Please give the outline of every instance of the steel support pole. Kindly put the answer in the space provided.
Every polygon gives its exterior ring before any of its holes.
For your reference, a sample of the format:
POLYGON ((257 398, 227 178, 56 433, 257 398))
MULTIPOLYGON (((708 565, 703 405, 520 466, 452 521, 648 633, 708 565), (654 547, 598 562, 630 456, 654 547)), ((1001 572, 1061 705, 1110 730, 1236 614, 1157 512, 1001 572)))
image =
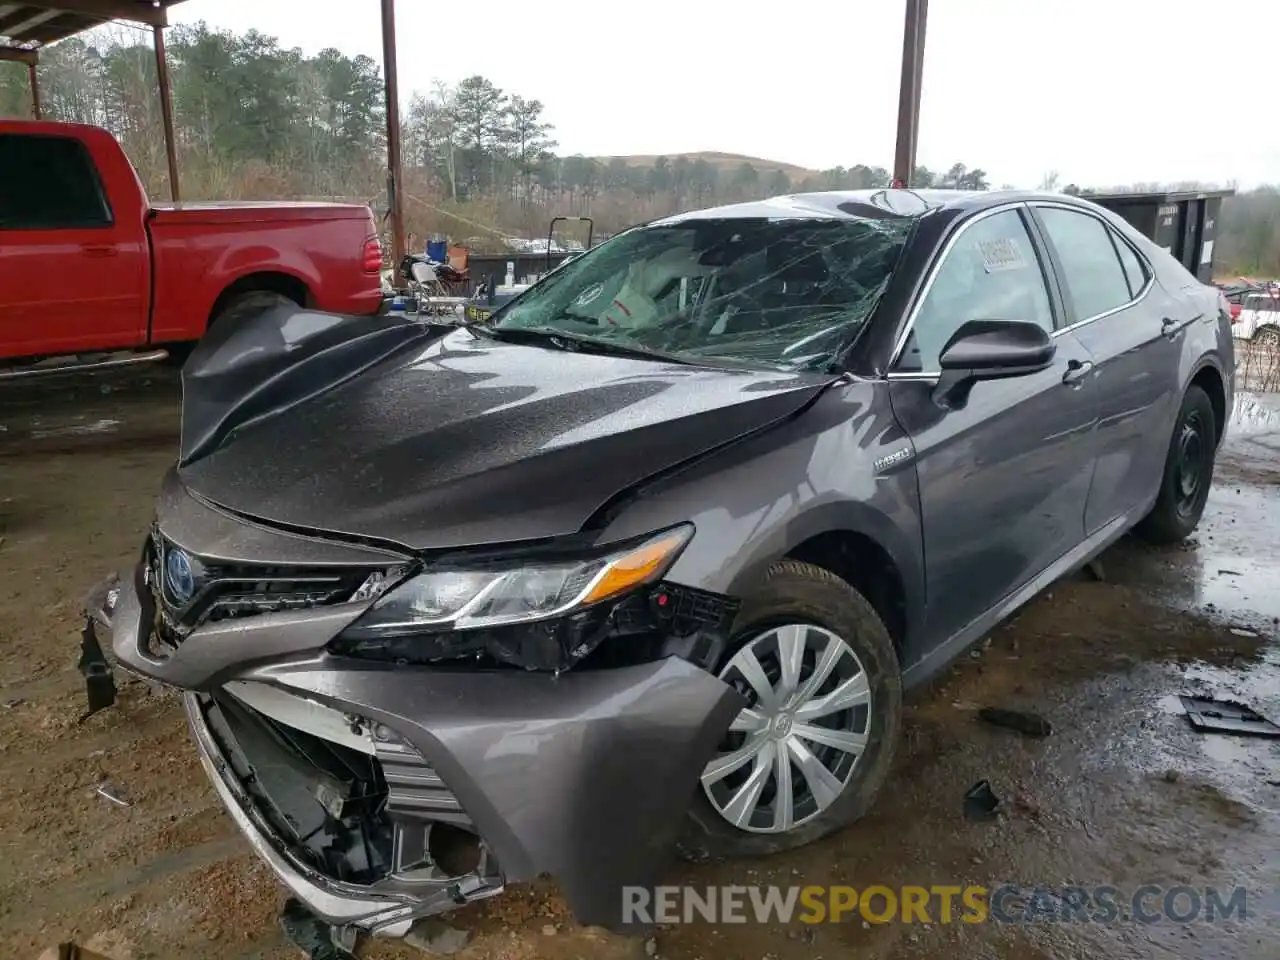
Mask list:
POLYGON ((401 183, 402 179, 401 136, 399 112, 398 80, 394 0, 381 0, 383 54, 385 85, 385 109, 387 129, 387 195, 392 237, 392 267, 399 264, 405 252, 405 238, 401 183))
POLYGON ((37 73, 37 67, 35 62, 28 62, 28 70, 30 91, 32 108, 32 115, 35 120, 42 120, 42 113, 40 97, 39 83, 37 73))
POLYGON ((153 31, 157 73, 161 107, 171 198, 174 203, 180 202, 180 192, 176 151, 176 146, 169 76, 167 66, 163 28, 155 25, 153 31))
POLYGON ((894 167, 894 186, 910 187, 916 160, 927 13, 927 0, 906 0, 897 136, 894 167))

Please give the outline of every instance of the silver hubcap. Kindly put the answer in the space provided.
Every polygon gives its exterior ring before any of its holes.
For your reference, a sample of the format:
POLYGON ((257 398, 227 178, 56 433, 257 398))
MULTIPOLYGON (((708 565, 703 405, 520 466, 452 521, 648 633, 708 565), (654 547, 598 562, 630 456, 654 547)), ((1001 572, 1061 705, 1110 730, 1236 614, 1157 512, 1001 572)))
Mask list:
POLYGON ((751 640, 726 665, 719 676, 750 701, 734 721, 721 751, 705 768, 700 781, 710 802, 725 819, 742 830, 761 833, 787 832, 822 813, 843 793, 868 742, 872 701, 867 673, 853 650, 837 635, 814 625, 791 624, 770 629, 751 640))

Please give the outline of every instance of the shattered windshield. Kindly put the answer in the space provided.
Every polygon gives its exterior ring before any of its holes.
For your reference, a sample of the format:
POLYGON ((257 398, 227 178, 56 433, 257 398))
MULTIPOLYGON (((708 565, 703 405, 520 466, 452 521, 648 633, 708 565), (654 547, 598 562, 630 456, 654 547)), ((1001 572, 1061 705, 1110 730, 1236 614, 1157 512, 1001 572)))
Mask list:
POLYGON ((618 236, 553 273, 510 304, 495 319, 494 332, 537 331, 691 360, 730 361, 782 369, 820 369, 829 365, 869 316, 887 285, 916 218, 892 217, 880 219, 699 219, 634 229, 618 236))

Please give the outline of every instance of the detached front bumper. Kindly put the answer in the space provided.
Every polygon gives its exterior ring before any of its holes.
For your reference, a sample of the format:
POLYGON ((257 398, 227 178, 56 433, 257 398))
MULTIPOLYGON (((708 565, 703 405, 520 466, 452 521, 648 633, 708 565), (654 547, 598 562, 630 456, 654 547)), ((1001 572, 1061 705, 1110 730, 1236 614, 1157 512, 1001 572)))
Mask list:
MULTIPOLYGON (((329 922, 387 935, 403 935, 414 920, 499 891, 502 883, 549 874, 557 880, 579 922, 613 928, 622 926, 622 886, 656 884, 705 763, 744 702, 735 691, 704 671, 676 657, 644 665, 552 675, 500 670, 486 672, 374 663, 330 656, 323 646, 366 609, 363 604, 350 604, 205 624, 165 657, 155 656, 148 643, 154 608, 140 570, 103 584, 90 599, 90 612, 116 666, 149 680, 184 689, 188 717, 203 764, 221 799, 253 847, 280 879, 314 913, 329 922), (417 762, 403 782, 445 784, 460 814, 448 818, 474 832, 502 875, 430 880, 394 874, 369 885, 343 883, 308 860, 272 822, 208 718, 207 704, 244 689, 245 683, 307 710, 345 719, 356 728, 385 729, 417 762)), ((393 815, 397 832, 419 829, 436 815, 429 802, 393 815)))

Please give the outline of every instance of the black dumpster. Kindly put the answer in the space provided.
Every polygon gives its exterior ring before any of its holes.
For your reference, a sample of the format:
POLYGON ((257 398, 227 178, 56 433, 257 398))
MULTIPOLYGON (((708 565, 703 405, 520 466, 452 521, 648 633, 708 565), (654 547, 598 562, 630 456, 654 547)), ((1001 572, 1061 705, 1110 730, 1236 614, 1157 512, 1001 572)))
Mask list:
POLYGON ((1122 217, 1139 231, 1169 252, 1203 283, 1212 282, 1214 242, 1223 198, 1234 194, 1233 190, 1214 191, 1151 193, 1120 193, 1106 194, 1082 193, 1082 197, 1108 209, 1122 217))

